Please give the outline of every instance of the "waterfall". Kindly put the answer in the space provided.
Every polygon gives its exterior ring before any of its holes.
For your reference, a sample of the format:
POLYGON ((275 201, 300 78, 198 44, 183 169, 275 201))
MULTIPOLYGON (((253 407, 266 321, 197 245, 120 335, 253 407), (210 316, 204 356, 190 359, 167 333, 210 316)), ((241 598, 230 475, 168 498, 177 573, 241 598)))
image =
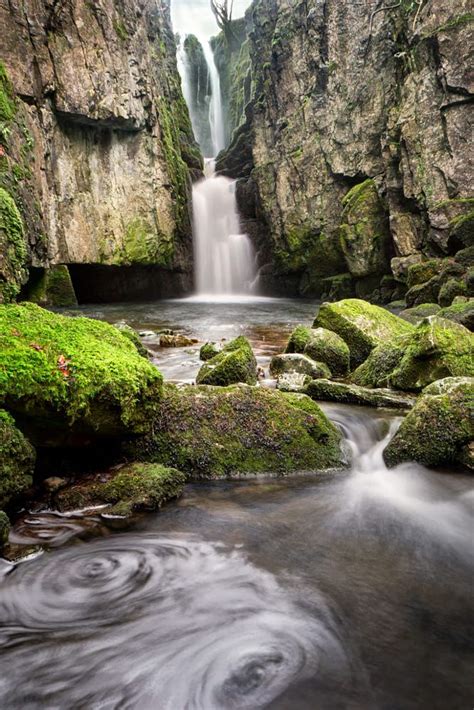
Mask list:
POLYGON ((254 252, 248 236, 241 233, 240 223, 235 196, 235 182, 225 177, 215 175, 214 160, 206 160, 205 178, 193 187, 193 216, 196 286, 198 294, 228 295, 233 294, 250 294, 256 274, 254 252))
POLYGON ((209 42, 203 41, 203 49, 209 73, 211 88, 211 95, 209 107, 209 119, 214 155, 217 156, 220 151, 224 149, 226 144, 223 108, 219 73, 216 66, 212 49, 209 42))

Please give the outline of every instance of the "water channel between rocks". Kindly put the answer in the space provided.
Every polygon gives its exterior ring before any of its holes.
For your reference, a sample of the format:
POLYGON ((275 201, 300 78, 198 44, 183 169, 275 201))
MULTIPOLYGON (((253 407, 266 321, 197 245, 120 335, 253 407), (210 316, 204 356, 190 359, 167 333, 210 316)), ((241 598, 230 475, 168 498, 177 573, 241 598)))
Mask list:
MULTIPOLYGON (((222 710, 272 708, 276 710, 467 710, 472 707, 473 689, 469 679, 473 636, 472 593, 473 566, 472 478, 457 473, 433 472, 410 463, 388 472, 380 454, 398 422, 394 413, 330 404, 323 408, 340 427, 353 454, 352 471, 279 479, 189 484, 182 499, 157 513, 139 517, 130 529, 112 534, 96 510, 83 525, 79 516, 36 516, 36 524, 56 546, 33 559, 0 565, 0 705, 1 709, 222 710)), ((114 322, 124 319, 139 330, 170 328, 203 341, 246 335, 251 341, 264 369, 271 355, 282 350, 288 334, 297 322, 310 323, 317 307, 312 302, 266 299, 213 303, 191 299, 148 304, 80 308, 81 313, 114 322)), ((192 381, 198 368, 199 343, 186 349, 154 349, 155 361, 168 380, 192 381)))

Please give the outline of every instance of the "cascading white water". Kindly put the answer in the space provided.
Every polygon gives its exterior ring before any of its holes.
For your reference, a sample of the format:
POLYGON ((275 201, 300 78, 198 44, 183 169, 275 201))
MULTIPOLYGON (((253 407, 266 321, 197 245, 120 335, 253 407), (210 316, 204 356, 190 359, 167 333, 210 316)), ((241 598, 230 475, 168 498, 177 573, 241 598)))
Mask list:
POLYGON ((235 196, 235 182, 225 177, 215 175, 213 159, 206 161, 205 178, 193 187, 193 214, 196 286, 198 294, 228 295, 233 294, 250 294, 255 276, 255 260, 252 245, 247 235, 241 233, 240 223, 235 196))
POLYGON ((214 155, 217 156, 220 151, 224 149, 226 144, 225 135, 224 113, 223 110, 222 97, 219 74, 216 66, 212 49, 209 42, 205 41, 202 44, 210 78, 211 94, 209 108, 209 118, 214 155))

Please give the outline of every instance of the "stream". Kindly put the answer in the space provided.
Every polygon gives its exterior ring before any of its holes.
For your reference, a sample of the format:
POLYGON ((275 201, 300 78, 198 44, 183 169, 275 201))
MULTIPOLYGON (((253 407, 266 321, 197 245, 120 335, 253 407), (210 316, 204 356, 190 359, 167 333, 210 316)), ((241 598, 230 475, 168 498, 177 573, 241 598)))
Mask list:
MULTIPOLYGON (((31 537, 38 528, 46 550, 14 564, 0 559, 0 708, 11 710, 99 710, 405 710, 471 710, 473 702, 472 672, 474 625, 472 610, 473 551, 472 478, 458 473, 434 472, 410 463, 387 471, 381 452, 399 424, 398 414, 328 403, 322 407, 341 430, 354 457, 351 471, 283 479, 189 483, 182 498, 156 514, 140 515, 126 531, 112 532, 96 510, 84 517, 32 515, 31 537)), ((264 368, 272 354, 281 351, 289 333, 297 322, 310 323, 317 304, 283 299, 244 299, 214 303, 189 299, 149 304, 81 307, 80 313, 114 322, 123 320, 142 331, 170 328, 200 340, 190 348, 154 349, 154 360, 169 380, 192 381, 199 367, 198 352, 202 340, 248 336, 264 368)))

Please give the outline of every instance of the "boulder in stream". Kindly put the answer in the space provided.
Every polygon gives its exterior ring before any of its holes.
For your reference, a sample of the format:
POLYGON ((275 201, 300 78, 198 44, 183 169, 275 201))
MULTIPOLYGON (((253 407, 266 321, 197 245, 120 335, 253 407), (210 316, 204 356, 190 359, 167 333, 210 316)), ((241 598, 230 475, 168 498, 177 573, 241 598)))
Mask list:
POLYGON ((290 373, 295 373, 309 376, 312 380, 322 377, 327 378, 331 378, 331 372, 327 365, 322 362, 317 362, 306 355, 297 353, 287 353, 274 356, 271 361, 269 368, 271 376, 278 379, 282 375, 290 373))
POLYGON ((457 461, 463 462, 466 452, 466 448, 474 438, 474 377, 449 377, 434 382, 425 388, 414 407, 401 424, 397 432, 384 451, 384 459, 390 467, 404 462, 413 461, 429 466, 451 464, 457 461))
POLYGON ((341 435, 318 406, 308 396, 297 394, 286 394, 273 390, 242 385, 223 388, 195 386, 177 387, 168 384, 164 389, 163 404, 153 423, 153 431, 144 438, 130 442, 127 448, 127 455, 146 461, 154 461, 177 468, 192 478, 213 478, 260 474, 284 474, 301 471, 320 471, 341 467, 344 461, 340 446, 341 435))
POLYGON ((318 380, 314 380, 305 387, 304 392, 312 399, 316 401, 326 401, 369 406, 399 409, 405 410, 409 409, 415 404, 415 398, 409 395, 404 395, 389 389, 371 389, 351 384, 322 379, 318 380))
POLYGON ((298 353, 304 354, 314 360, 327 365, 334 376, 345 376, 349 372, 350 356, 349 348, 343 339, 333 331, 323 328, 311 328, 301 325, 299 325, 292 331, 285 350, 285 354, 298 353))
POLYGON ((199 356, 200 360, 204 362, 209 360, 219 354, 220 349, 215 342, 207 342, 202 345, 200 349, 199 356))
POLYGON ((374 305, 360 299, 346 299, 333 303, 323 303, 313 324, 314 328, 325 328, 336 333, 345 341, 350 351, 351 368, 356 367, 366 360, 370 353, 377 345, 394 342, 398 337, 411 334, 414 329, 412 325, 385 309, 374 305))
POLYGON ((198 373, 196 380, 197 384, 221 386, 226 386, 237 383, 242 383, 252 385, 257 384, 257 363, 250 344, 248 340, 243 336, 239 336, 225 345, 219 353, 207 361, 201 368, 198 373))
POLYGON ((83 317, 69 317, 49 312, 29 302, 18 305, 0 306, 0 403, 21 419, 22 430, 28 431, 44 446, 67 445, 70 438, 85 436, 94 437, 138 433, 147 429, 151 416, 158 408, 162 387, 162 377, 158 370, 137 352, 135 345, 114 327, 106 323, 83 317))

